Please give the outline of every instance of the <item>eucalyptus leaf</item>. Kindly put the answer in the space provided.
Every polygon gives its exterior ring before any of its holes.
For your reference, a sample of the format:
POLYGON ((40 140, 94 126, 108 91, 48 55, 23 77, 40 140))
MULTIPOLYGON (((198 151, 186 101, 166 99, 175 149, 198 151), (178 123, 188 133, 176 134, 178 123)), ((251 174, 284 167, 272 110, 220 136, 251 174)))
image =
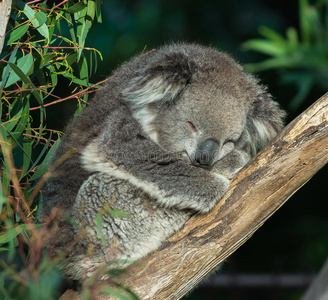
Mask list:
POLYGON ((32 89, 32 93, 36 99, 43 109, 44 111, 44 107, 42 98, 40 94, 36 89, 30 78, 26 76, 22 70, 16 65, 12 63, 9 63, 9 64, 14 71, 20 78, 23 82, 23 83, 27 85, 32 89))
POLYGON ((37 13, 25 3, 21 0, 17 0, 17 5, 23 12, 26 16, 31 22, 34 27, 38 30, 38 32, 48 40, 49 38, 49 32, 48 28, 45 23, 42 23, 44 19, 45 18, 41 15, 39 14, 43 14, 44 16, 44 13, 42 12, 37 13), (37 14, 37 18, 36 16, 37 14))
POLYGON ((37 28, 41 26, 47 22, 47 17, 45 13, 40 11, 41 12, 36 12, 34 16, 38 23, 38 24, 37 28))
MULTIPOLYGON (((29 53, 29 54, 21 58, 17 61, 17 67, 21 69, 21 71, 25 74, 29 73, 28 72, 31 68, 33 64, 33 57, 31 53, 29 53)), ((22 80, 20 76, 15 72, 11 72, 11 74, 10 74, 6 84, 5 87, 6 88, 20 80, 22 80)))
POLYGON ((86 58, 84 55, 81 61, 80 59, 79 65, 80 67, 80 78, 81 80, 85 80, 87 83, 89 80, 88 67, 88 63, 86 58))
MULTIPOLYGON (((26 224, 21 224, 11 229, 5 231, 5 233, 0 235, 0 244, 4 244, 9 242, 13 240, 15 238, 21 233, 23 229, 27 229, 30 227, 26 224)), ((37 224, 33 226, 37 227, 36 228, 41 226, 43 225, 37 224)))
MULTIPOLYGON (((3 79, 0 83, 1 90, 2 90, 8 78, 10 70, 11 70, 10 65, 7 65, 5 69, 4 70, 3 79)), ((8 62, 12 63, 13 62, 15 61, 18 48, 19 48, 19 45, 16 45, 12 53, 9 58, 8 62)))
POLYGON ((25 24, 17 28, 9 34, 8 41, 7 39, 6 46, 8 46, 14 42, 16 42, 18 40, 25 34, 29 27, 29 24, 25 24))
MULTIPOLYGON (((61 140, 57 140, 52 146, 48 152, 46 156, 41 163, 36 171, 30 179, 30 181, 37 179, 37 178, 42 176, 48 170, 50 166, 55 152, 59 145, 60 141, 61 140)), ((46 149, 46 146, 43 148, 46 149)), ((49 140, 50 142, 50 137, 49 140)))
MULTIPOLYGON (((48 147, 50 143, 50 137, 47 142, 43 147, 43 148, 40 153, 36 160, 35 160, 33 165, 30 168, 22 177, 26 176, 27 173, 32 172, 30 171, 36 167, 38 163, 41 159, 48 148, 48 147)), ((40 172, 36 171, 30 179, 30 181, 34 180, 43 175, 42 170, 38 171, 40 172)))
POLYGON ((96 0, 96 13, 97 21, 98 23, 102 23, 101 7, 101 0, 96 0))
POLYGON ((25 101, 23 108, 23 110, 21 112, 19 122, 17 126, 15 131, 21 133, 22 133, 27 126, 29 119, 29 107, 30 109, 29 101, 25 101))
MULTIPOLYGON (((13 129, 17 124, 21 116, 23 109, 22 107, 16 114, 7 121, 2 123, 0 126, 0 128, 2 128, 6 130, 7 132, 11 132, 13 129)), ((7 136, 6 134, 5 136, 7 136)), ((4 136, 3 137, 4 139, 4 136)))
POLYGON ((283 45, 285 44, 285 40, 283 36, 279 33, 276 31, 269 28, 265 26, 261 26, 259 29, 259 33, 263 36, 272 41, 280 44, 283 45))
POLYGON ((129 214, 131 213, 120 210, 114 209, 110 209, 108 212, 109 215, 115 217, 128 217, 131 215, 129 214))
MULTIPOLYGON (((32 147, 34 143, 35 142, 31 139, 30 138, 28 139, 24 138, 26 139, 23 139, 23 151, 24 149, 23 156, 23 163, 22 170, 20 178, 20 181, 23 177, 21 176, 26 173, 29 167, 33 162, 31 158, 32 151, 32 147)), ((30 129, 26 129, 26 134, 31 135, 32 133, 30 129)))
POLYGON ((85 2, 79 2, 66 9, 63 9, 64 12, 71 14, 76 13, 84 9, 87 6, 83 3, 85 2))
POLYGON ((281 57, 277 58, 271 58, 259 63, 246 64, 245 66, 244 66, 247 71, 252 72, 257 72, 270 69, 282 67, 291 67, 295 66, 295 62, 293 61, 288 57, 281 57))
MULTIPOLYGON (((95 17, 96 11, 96 4, 94 0, 89 0, 87 3, 87 19, 88 21, 93 21, 95 17)), ((92 24, 91 22, 89 23, 92 24)))
POLYGON ((245 50, 254 50, 260 52, 264 54, 275 56, 282 55, 286 53, 287 49, 286 47, 281 47, 281 45, 275 42, 267 40, 255 39, 247 41, 243 43, 242 48, 245 50))
POLYGON ((103 243, 104 243, 106 239, 105 234, 103 230, 103 216, 101 214, 97 214, 95 218, 96 228, 98 234, 102 242, 103 243))
POLYGON ((289 42, 290 50, 296 50, 296 52, 299 48, 300 47, 299 44, 297 32, 295 28, 288 28, 286 33, 289 42))
POLYGON ((67 78, 73 82, 79 85, 81 85, 87 87, 93 85, 89 83, 88 80, 82 80, 75 76, 74 76, 71 74, 67 72, 63 73, 62 72, 62 76, 63 76, 67 78))

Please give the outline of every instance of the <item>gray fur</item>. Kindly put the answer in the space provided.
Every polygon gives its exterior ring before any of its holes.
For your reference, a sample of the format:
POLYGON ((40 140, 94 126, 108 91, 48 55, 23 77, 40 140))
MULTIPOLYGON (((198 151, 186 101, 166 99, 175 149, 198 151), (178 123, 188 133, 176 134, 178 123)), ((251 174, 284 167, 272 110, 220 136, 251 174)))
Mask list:
POLYGON ((284 113, 255 78, 243 72, 242 67, 226 54, 211 48, 189 44, 172 44, 135 58, 120 67, 114 75, 95 96, 90 105, 67 128, 56 155, 55 160, 74 148, 74 153, 57 168, 55 176, 49 179, 47 193, 42 214, 45 219, 50 215, 53 208, 58 207, 78 225, 73 225, 63 217, 59 224, 59 229, 49 245, 56 250, 62 250, 81 233, 78 241, 67 255, 66 271, 69 276, 78 279, 89 277, 104 263, 113 263, 120 259, 137 260, 158 248, 168 237, 181 228, 187 219, 194 213, 205 213, 211 210, 228 189, 229 181, 240 168, 282 128, 284 113), (129 216, 117 217, 107 214, 109 208, 128 212, 129 216))

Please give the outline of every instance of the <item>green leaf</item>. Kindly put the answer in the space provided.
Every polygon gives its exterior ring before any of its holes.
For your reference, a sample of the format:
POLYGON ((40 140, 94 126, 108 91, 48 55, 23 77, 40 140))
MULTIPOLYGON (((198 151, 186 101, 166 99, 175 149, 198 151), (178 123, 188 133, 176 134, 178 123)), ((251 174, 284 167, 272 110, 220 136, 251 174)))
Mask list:
POLYGON ((47 18, 46 14, 40 11, 41 12, 36 12, 34 16, 38 23, 38 26, 36 27, 40 27, 41 26, 47 22, 47 18))
POLYGON ((2 213, 3 205, 7 203, 7 199, 5 195, 8 195, 11 188, 10 187, 10 170, 8 165, 6 161, 4 161, 3 168, 4 166, 4 170, 1 175, 1 172, 0 175, 0 183, 1 181, 0 188, 0 213, 2 213))
MULTIPOLYGON (((24 139, 23 142, 23 148, 24 152, 23 159, 23 163, 21 175, 20 180, 24 177, 21 176, 26 173, 29 168, 30 164, 34 163, 33 162, 31 158, 32 151, 32 147, 34 143, 33 140, 29 139, 24 139)), ((30 135, 32 133, 30 129, 25 132, 30 135)))
POLYGON ((285 54, 287 49, 276 43, 271 41, 258 39, 254 39, 252 40, 246 41, 246 42, 242 44, 242 49, 245 50, 252 50, 256 51, 272 56, 277 56, 285 54))
POLYGON ((98 23, 102 23, 101 7, 101 0, 96 0, 96 13, 97 21, 98 23))
MULTIPOLYGON (((48 148, 48 147, 50 143, 50 138, 49 138, 46 144, 43 148, 38 157, 34 162, 34 163, 30 168, 22 177, 26 176, 32 169, 36 167, 38 163, 41 159, 48 148)), ((42 175, 43 173, 41 174, 41 169, 38 173, 38 169, 29 180, 33 180, 37 178, 42 175), (36 174, 37 172, 37 176, 36 174), (39 175, 40 173, 41 175, 39 175)), ((50 153, 50 150, 49 151, 50 153)))
POLYGON ((87 87, 93 85, 89 83, 88 80, 82 80, 74 76, 70 73, 68 72, 64 72, 66 73, 62 73, 61 75, 71 80, 71 82, 73 82, 79 85, 81 85, 87 87))
POLYGON ((86 21, 82 24, 81 31, 81 33, 79 37, 78 35, 79 45, 81 48, 78 49, 78 60, 80 60, 82 53, 83 49, 82 48, 84 47, 87 35, 90 27, 89 24, 92 22, 84 20, 86 21))
POLYGON ((45 65, 49 64, 50 61, 56 57, 56 54, 52 53, 48 54, 46 54, 41 57, 40 68, 44 67, 45 65))
POLYGON ((275 68, 287 67, 291 67, 295 66, 295 62, 288 57, 280 57, 276 58, 271 58, 259 63, 247 64, 243 67, 249 72, 257 72, 265 70, 267 70, 275 68))
MULTIPOLYGON (((0 83, 1 90, 3 89, 4 85, 6 82, 9 75, 10 69, 11 71, 10 65, 7 65, 5 69, 4 70, 3 80, 0 83)), ((7 61, 12 63, 16 58, 16 54, 19 47, 19 45, 16 45, 16 46, 9 59, 9 60, 7 61)))
POLYGON ((115 217, 128 217, 131 215, 129 214, 131 213, 120 210, 114 209, 110 209, 108 212, 109 215, 115 217))
POLYGON ((58 78, 57 74, 53 73, 55 72, 55 68, 52 66, 50 66, 50 73, 51 81, 53 88, 51 91, 52 93, 52 91, 56 86, 58 82, 58 78))
POLYGON ((87 3, 87 20, 92 24, 91 22, 94 20, 96 12, 96 4, 94 0, 89 0, 87 3))
MULTIPOLYGON (((17 67, 21 69, 21 71, 25 74, 29 73, 28 72, 31 68, 33 64, 33 57, 31 53, 29 53, 29 54, 21 58, 17 61, 17 67)), ((20 76, 15 72, 11 72, 11 73, 5 86, 5 88, 6 88, 20 80, 21 80, 20 76)))
POLYGON ((5 139, 5 138, 8 134, 6 133, 11 132, 18 122, 21 116, 23 109, 22 107, 17 113, 6 122, 4 122, 0 124, 0 128, 1 128, 5 130, 5 134, 2 133, 4 132, 1 132, 3 138, 5 139))
MULTIPOLYGON (((48 25, 49 35, 52 39, 52 41, 51 42, 56 40, 56 38, 54 38, 53 33, 55 29, 57 21, 57 15, 55 16, 52 15, 54 14, 50 14, 48 18, 48 25)), ((44 48, 45 52, 45 53, 49 50, 46 48, 44 48)), ((63 14, 63 12, 60 13, 63 14)))
MULTIPOLYGON (((30 179, 30 181, 37 179, 39 177, 40 177, 48 170, 55 152, 59 145, 60 141, 61 140, 57 140, 53 145, 48 152, 46 156, 36 171, 30 179)), ((50 137, 49 139, 43 150, 46 150, 48 146, 48 142, 50 141, 50 137)), ((44 154, 44 151, 43 152, 44 154)))
POLYGON ((48 40, 49 40, 49 31, 45 23, 42 23, 44 19, 44 16, 41 16, 40 14, 46 15, 42 12, 36 13, 36 12, 25 3, 21 0, 17 0, 17 6, 23 11, 26 16, 31 22, 34 27, 38 30, 38 32, 48 40), (38 15, 36 18, 37 13, 38 15))
POLYGON ((296 29, 294 28, 288 28, 286 33, 288 38, 289 44, 291 48, 290 50, 294 51, 299 49, 298 35, 296 29))
POLYGON ((128 287, 126 286, 121 286, 127 293, 131 295, 131 296, 130 300, 140 300, 140 299, 137 294, 128 287))
POLYGON ((66 9, 62 9, 67 13, 71 13, 70 14, 76 13, 84 9, 86 6, 83 2, 79 2, 66 9))
POLYGON ((82 25, 85 24, 85 19, 87 12, 87 5, 85 8, 74 14, 75 21, 77 24, 77 36, 81 36, 82 29, 82 25))
POLYGON ((20 119, 15 131, 21 134, 24 130, 29 120, 29 107, 30 109, 29 101, 25 101, 23 109, 21 112, 20 119))
POLYGON ((308 4, 308 0, 299 0, 299 11, 300 27, 302 39, 305 45, 308 45, 310 42, 311 29, 311 25, 308 18, 307 14, 308 4))
POLYGON ((33 83, 32 82, 24 73, 18 66, 12 63, 9 63, 9 64, 14 71, 20 78, 23 82, 23 83, 27 85, 32 89, 32 93, 40 105, 41 105, 43 109, 44 111, 44 107, 42 99, 40 94, 36 89, 33 83))
POLYGON ((83 49, 82 48, 84 47, 87 34, 89 29, 89 23, 91 22, 86 19, 87 11, 87 7, 84 8, 84 9, 74 14, 75 19, 78 25, 77 26, 77 30, 78 42, 80 47, 82 47, 77 50, 78 56, 77 60, 78 58, 79 61, 82 54, 83 49))
POLYGON ((4 204, 6 201, 7 200, 4 194, 3 189, 5 184, 4 181, 6 180, 2 180, 3 178, 0 173, 0 183, 1 181, 0 188, 0 214, 2 213, 2 209, 4 204))
POLYGON ((65 13, 65 16, 68 21, 68 24, 69 30, 73 43, 76 44, 76 39, 73 23, 71 15, 69 13, 65 13))
POLYGON ((91 298, 90 297, 90 293, 88 289, 83 289, 82 294, 82 300, 90 300, 91 298))
POLYGON ((101 214, 97 214, 95 218, 96 228, 98 235, 99 235, 102 242, 105 242, 106 238, 103 230, 103 216, 101 214))
POLYGON ((269 28, 265 26, 261 26, 260 28, 259 26, 259 33, 263 36, 272 41, 283 45, 285 44, 285 40, 283 36, 279 33, 276 31, 269 28))
MULTIPOLYGON (((56 20, 56 28, 60 36, 62 36, 63 35, 61 29, 61 23, 62 15, 65 13, 62 11, 57 15, 56 20)), ((68 25, 68 27, 72 27, 70 26, 68 25)), ((68 15, 70 14, 65 14, 68 15)))
POLYGON ((81 59, 79 63, 80 69, 80 79, 84 81, 88 82, 89 77, 88 70, 88 65, 87 60, 85 56, 84 55, 82 61, 81 59))
MULTIPOLYGON (((4 244, 7 243, 15 238, 21 233, 23 229, 27 229, 30 227, 26 224, 21 224, 16 227, 6 231, 5 233, 0 235, 0 244, 4 244)), ((38 227, 43 226, 40 224, 36 224, 33 226, 38 227)))
POLYGON ((74 52, 70 54, 69 54, 67 58, 66 57, 66 62, 69 63, 67 64, 71 66, 72 64, 76 62, 77 58, 77 54, 78 53, 74 52))
MULTIPOLYGON (((5 140, 9 137, 13 138, 15 141, 16 142, 15 136, 14 138, 13 135, 13 128, 17 125, 22 113, 23 109, 24 108, 20 108, 20 110, 12 117, 7 121, 0 124, 0 133, 3 139, 5 140)), ((10 141, 8 138, 8 142, 10 141)), ((20 136, 20 134, 17 135, 20 136)))
POLYGON ((8 41, 7 39, 6 46, 8 46, 12 43, 18 40, 25 34, 29 27, 29 24, 25 24, 17 28, 9 34, 8 41))

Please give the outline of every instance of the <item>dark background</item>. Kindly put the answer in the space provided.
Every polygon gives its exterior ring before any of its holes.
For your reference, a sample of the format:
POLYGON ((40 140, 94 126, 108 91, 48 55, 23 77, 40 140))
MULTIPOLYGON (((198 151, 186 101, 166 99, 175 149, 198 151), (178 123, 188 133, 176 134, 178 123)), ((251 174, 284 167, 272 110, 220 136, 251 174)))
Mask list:
MULTIPOLYGON (((241 51, 240 44, 252 38, 259 38, 258 27, 264 25, 279 32, 284 35, 287 27, 299 27, 298 1, 294 0, 261 1, 257 0, 218 0, 189 1, 185 0, 131 0, 127 1, 105 0, 102 8, 103 24, 94 24, 86 44, 101 51, 104 61, 98 60, 97 73, 91 78, 94 83, 109 76, 117 66, 130 57, 173 41, 195 42, 216 47, 221 50, 229 52, 242 64, 261 61, 267 57, 258 53, 241 51)), ((303 275, 318 272, 328 254, 328 225, 327 214, 328 210, 327 187, 328 168, 326 166, 308 183, 303 187, 276 213, 260 228, 250 240, 233 254, 224 265, 219 274, 253 274, 264 273, 278 276, 288 273, 303 275)), ((184 299, 220 299, 224 300, 235 299, 239 300, 274 299, 299 299, 305 288, 280 288, 277 284, 267 288, 250 288, 238 289, 232 286, 218 289, 206 284, 189 295, 184 299)), ((283 85, 276 71, 268 71, 257 74, 267 86, 276 100, 286 109, 296 90, 294 86, 283 85)), ((302 106, 296 111, 288 111, 288 122, 314 102, 324 91, 313 89, 302 106)), ((69 117, 70 107, 75 104, 65 103, 56 119, 62 118, 64 112, 69 117)), ((53 114, 60 108, 54 108, 53 114)))

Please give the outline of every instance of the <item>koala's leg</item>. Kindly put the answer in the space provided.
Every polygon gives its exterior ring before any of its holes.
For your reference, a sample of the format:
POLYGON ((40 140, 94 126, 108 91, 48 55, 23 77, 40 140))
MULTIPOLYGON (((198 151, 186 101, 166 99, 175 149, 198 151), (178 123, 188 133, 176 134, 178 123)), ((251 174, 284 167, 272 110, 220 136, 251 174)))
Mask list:
POLYGON ((160 247, 167 238, 182 227, 185 222, 190 216, 192 212, 173 209, 166 209, 162 207, 144 191, 132 185, 127 181, 115 178, 103 173, 96 173, 89 177, 82 186, 78 194, 73 210, 73 216, 78 225, 76 234, 81 236, 80 248, 86 250, 77 257, 71 258, 71 268, 80 278, 89 277, 101 267, 123 267, 145 256, 160 247))

